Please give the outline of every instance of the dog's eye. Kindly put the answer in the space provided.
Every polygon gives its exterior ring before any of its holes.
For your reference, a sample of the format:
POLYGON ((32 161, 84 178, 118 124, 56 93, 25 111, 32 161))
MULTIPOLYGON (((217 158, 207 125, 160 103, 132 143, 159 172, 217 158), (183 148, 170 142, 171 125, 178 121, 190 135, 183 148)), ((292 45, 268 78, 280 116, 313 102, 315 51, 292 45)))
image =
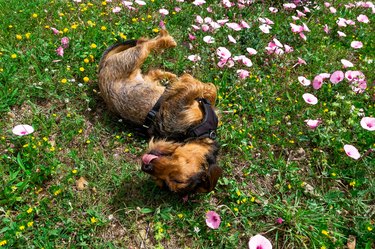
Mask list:
POLYGON ((184 182, 174 179, 173 181, 172 179, 173 182, 179 184, 183 184, 184 182))

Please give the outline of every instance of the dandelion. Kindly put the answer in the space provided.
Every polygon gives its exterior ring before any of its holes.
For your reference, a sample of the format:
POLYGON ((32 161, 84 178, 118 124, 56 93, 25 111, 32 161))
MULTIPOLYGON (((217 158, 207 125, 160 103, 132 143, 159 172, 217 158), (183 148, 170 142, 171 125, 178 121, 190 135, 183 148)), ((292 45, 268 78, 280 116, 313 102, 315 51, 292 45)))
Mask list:
POLYGON ((29 208, 26 212, 29 214, 34 210, 30 207, 29 208))
POLYGON ((83 80, 85 83, 89 82, 90 78, 89 80, 89 76, 88 78, 87 76, 83 78, 83 80))
POLYGON ((22 40, 22 35, 17 34, 16 37, 17 40, 22 40))
POLYGON ((91 223, 97 223, 98 221, 96 217, 91 217, 90 219, 91 223))
POLYGON ((180 217, 180 219, 183 218, 184 215, 182 214, 179 214, 177 215, 179 219, 180 217))
POLYGON ((12 54, 11 57, 12 59, 16 59, 17 57, 17 55, 16 54, 12 54))
POLYGON ((101 26, 101 30, 104 31, 107 29, 106 26, 101 26))
POLYGON ((355 187, 356 183, 356 181, 352 181, 348 184, 350 185, 348 186, 355 187))
POLYGON ((84 72, 85 70, 85 68, 81 67, 80 66, 79 71, 84 72))
POLYGON ((0 241, 0 246, 3 246, 7 244, 7 240, 4 240, 0 241))
POLYGON ((66 80, 65 78, 61 80, 62 85, 63 84, 67 83, 67 78, 66 80))
POLYGON ((25 228, 24 224, 23 226, 22 224, 20 227, 19 225, 19 230, 23 231, 25 228))
POLYGON ((208 211, 206 214, 206 222, 207 226, 213 229, 217 229, 220 225, 221 221, 220 217, 216 212, 212 211, 208 211))
POLYGON ((321 233, 326 236, 329 236, 329 232, 326 230, 322 230, 321 233))
POLYGON ((258 234, 250 238, 248 245, 249 249, 272 249, 272 245, 270 241, 262 235, 258 234))
POLYGON ((62 191, 63 190, 59 189, 55 191, 54 192, 55 197, 56 196, 60 194, 62 191))
POLYGON ((373 229, 373 227, 369 226, 367 226, 367 230, 371 232, 373 229))
POLYGON ((35 222, 31 221, 27 223, 27 227, 32 227, 34 223, 35 222))
POLYGON ((159 31, 159 29, 157 28, 155 28, 151 30, 155 33, 158 33, 159 31))
POLYGON ((97 45, 93 43, 93 44, 90 45, 90 48, 93 49, 97 48, 97 45))

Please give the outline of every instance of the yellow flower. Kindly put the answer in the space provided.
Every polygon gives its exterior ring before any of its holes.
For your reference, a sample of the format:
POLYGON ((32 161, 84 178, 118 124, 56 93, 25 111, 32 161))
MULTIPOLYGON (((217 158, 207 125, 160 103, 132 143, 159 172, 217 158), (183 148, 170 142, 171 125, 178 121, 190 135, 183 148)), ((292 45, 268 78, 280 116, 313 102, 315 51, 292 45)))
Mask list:
POLYGON ((59 189, 55 191, 54 194, 56 196, 60 194, 62 192, 61 189, 59 189))
POLYGON ((251 200, 251 202, 255 202, 255 197, 252 197, 251 200))
POLYGON ((329 236, 329 232, 326 230, 322 230, 321 233, 326 236, 329 236))
POLYGON ((25 228, 25 226, 23 225, 19 227, 19 230, 23 231, 25 228))
POLYGON ((367 230, 371 232, 373 229, 371 226, 367 226, 367 230))
POLYGON ((93 217, 90 218, 91 223, 96 223, 98 221, 97 218, 93 217))
POLYGON ((338 175, 334 172, 332 172, 331 175, 332 177, 336 177, 338 175))
POLYGON ((237 188, 236 193, 238 197, 239 195, 240 197, 241 193, 237 188))
POLYGON ((51 152, 55 151, 55 146, 54 148, 53 146, 49 148, 50 153, 51 152))
POLYGON ((16 54, 12 54, 11 57, 13 59, 17 58, 17 55, 16 54))
POLYGON ((237 208, 232 209, 236 212, 238 212, 240 210, 237 208))
POLYGON ((148 15, 147 18, 150 19, 153 17, 150 15, 148 15))
POLYGON ((68 28, 64 28, 63 31, 65 33, 66 33, 70 30, 68 28))
POLYGON ((353 181, 348 184, 352 187, 354 187, 356 185, 356 181, 353 181))
POLYGON ((101 30, 104 31, 107 29, 105 26, 101 26, 101 30))
POLYGON ((30 39, 30 37, 31 33, 26 33, 25 35, 26 39, 30 39))
POLYGON ((85 70, 82 66, 81 68, 80 66, 79 71, 84 72, 85 70))
POLYGON ((33 18, 37 18, 38 16, 38 14, 34 13, 32 15, 33 18))
POLYGON ((89 63, 89 59, 87 58, 85 58, 84 61, 84 63, 89 63))
POLYGON ((125 35, 124 35, 121 31, 120 34, 119 34, 121 38, 125 40, 126 38, 127 40, 127 36, 125 35))
POLYGON ((78 25, 76 24, 72 24, 71 27, 72 29, 76 29, 78 25))
POLYGON ((151 30, 154 32, 157 33, 159 32, 159 29, 157 28, 155 28, 151 30))
POLYGON ((33 223, 35 222, 31 221, 27 223, 27 227, 29 227, 33 226, 33 223))
POLYGON ((6 240, 2 240, 1 242, 0 240, 0 246, 3 246, 7 244, 7 241, 6 240))
POLYGON ((33 210, 30 206, 29 208, 26 212, 30 214, 33 210))
POLYGON ((132 22, 137 22, 138 19, 136 18, 132 18, 132 22))
POLYGON ((81 129, 77 132, 80 134, 84 131, 81 129))
POLYGON ((79 171, 77 169, 73 169, 72 172, 74 174, 75 174, 79 171))
POLYGON ((178 216, 177 214, 178 218, 181 218, 179 219, 183 218, 183 214, 178 214, 178 216))
POLYGON ((90 48, 93 49, 97 48, 97 45, 93 43, 93 44, 90 45, 90 48))
POLYGON ((291 184, 288 184, 288 189, 291 189, 292 188, 291 184))
POLYGON ((89 144, 92 142, 89 140, 87 140, 86 143, 89 144))
POLYGON ((17 40, 22 40, 22 35, 17 34, 16 37, 17 40))
POLYGON ((29 147, 29 144, 26 144, 22 146, 25 148, 29 147))
POLYGON ((61 80, 61 83, 65 84, 66 82, 67 84, 67 78, 66 80, 65 78, 61 80))
POLYGON ((105 2, 104 0, 101 4, 104 6, 108 5, 107 4, 106 0, 105 2))

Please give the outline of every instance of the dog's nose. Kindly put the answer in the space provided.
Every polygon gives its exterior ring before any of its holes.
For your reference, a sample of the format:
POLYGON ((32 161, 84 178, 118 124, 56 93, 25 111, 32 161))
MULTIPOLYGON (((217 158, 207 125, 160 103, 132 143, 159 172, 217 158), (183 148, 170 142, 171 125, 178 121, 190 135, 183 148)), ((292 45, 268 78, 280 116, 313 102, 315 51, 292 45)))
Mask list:
POLYGON ((153 167, 152 164, 142 164, 142 167, 141 168, 144 172, 149 173, 153 171, 153 167))

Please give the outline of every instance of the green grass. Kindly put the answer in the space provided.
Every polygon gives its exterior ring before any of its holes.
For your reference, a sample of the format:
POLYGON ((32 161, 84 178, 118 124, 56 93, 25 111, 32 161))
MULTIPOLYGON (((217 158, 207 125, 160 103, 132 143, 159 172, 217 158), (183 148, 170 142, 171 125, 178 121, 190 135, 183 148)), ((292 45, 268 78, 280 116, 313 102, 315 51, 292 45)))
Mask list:
POLYGON ((333 14, 322 4, 309 6, 311 13, 301 20, 311 29, 305 42, 291 31, 289 24, 296 12, 283 10, 281 0, 273 4, 280 9, 276 15, 269 12, 270 1, 258 1, 242 9, 234 6, 226 10, 214 0, 196 7, 188 1, 148 1, 141 7, 134 3, 137 11, 126 10, 119 0, 104 4, 100 1, 28 1, 0 0, 0 151, 0 247, 13 248, 246 248, 250 237, 259 233, 268 238, 275 248, 346 248, 349 236, 356 237, 357 248, 374 248, 375 226, 374 210, 375 190, 374 159, 375 139, 374 132, 363 129, 360 124, 361 113, 368 117, 375 117, 374 16, 368 8, 344 8, 348 1, 334 1, 337 14, 333 14), (140 168, 140 157, 147 147, 147 140, 107 110, 100 96, 97 81, 97 65, 105 48, 122 38, 154 37, 157 33, 161 19, 179 45, 174 49, 148 59, 146 67, 158 67, 180 74, 188 72, 204 82, 213 82, 218 88, 217 108, 222 112, 218 140, 221 145, 219 163, 225 172, 214 192, 192 196, 186 204, 176 195, 160 189, 140 168), (311 80, 320 73, 343 70, 340 59, 349 59, 366 76, 367 88, 363 94, 354 94, 347 81, 334 85, 327 80, 320 90, 304 87, 296 80, 300 75, 311 80), (245 21, 252 27, 236 32, 224 26, 213 33, 191 30, 197 15, 218 20, 228 17, 231 22, 245 21), (253 67, 247 68, 236 63, 233 68, 218 68, 217 47, 227 47, 233 55, 245 55, 252 59, 253 67), (295 52, 279 56, 266 54, 264 47, 274 38, 293 47, 295 52), (212 230, 205 225, 205 215, 208 210, 216 211, 223 219, 218 230, 212 230), (12 134, 12 128, 19 124, 33 125, 35 133, 20 137, 12 134), (258 17, 267 17, 274 22, 270 34, 261 33, 258 17), (353 144, 363 156, 358 160, 345 156, 344 144, 353 144), (62 58, 55 53, 64 35, 71 40, 62 58), (335 24, 338 17, 354 20, 357 26, 340 28, 335 24), (307 92, 314 94, 320 101, 314 106, 305 103, 301 95, 307 92), (316 130, 308 129, 303 120, 321 118, 323 122, 316 130), (237 69, 248 69, 251 75, 243 80, 237 78, 237 69), (88 187, 80 191, 76 185, 81 176, 88 181, 88 187), (362 41, 364 47, 356 50, 349 46, 352 40, 362 41), (368 24, 357 22, 358 14, 366 14, 370 20, 368 24), (187 57, 193 54, 201 55, 202 61, 190 62, 187 57), (216 43, 208 44, 202 41, 205 35, 213 36, 216 43), (158 12, 161 7, 171 12, 163 19, 158 12), (245 50, 250 46, 259 53, 250 57, 245 50), (294 67, 299 57, 303 58, 308 64, 294 67), (227 40, 229 33, 238 41, 235 45, 227 40), (121 6, 121 13, 111 13, 114 6, 121 6), (323 28, 326 23, 331 29, 329 34, 324 33, 323 28), (337 30, 345 32, 347 37, 338 37, 337 30), (194 34, 197 39, 190 42, 188 33, 194 34), (54 35, 50 27, 58 29, 61 33, 54 35), (279 216, 285 221, 281 224, 275 223, 279 216), (208 5, 213 9, 211 14, 207 10, 208 5))

